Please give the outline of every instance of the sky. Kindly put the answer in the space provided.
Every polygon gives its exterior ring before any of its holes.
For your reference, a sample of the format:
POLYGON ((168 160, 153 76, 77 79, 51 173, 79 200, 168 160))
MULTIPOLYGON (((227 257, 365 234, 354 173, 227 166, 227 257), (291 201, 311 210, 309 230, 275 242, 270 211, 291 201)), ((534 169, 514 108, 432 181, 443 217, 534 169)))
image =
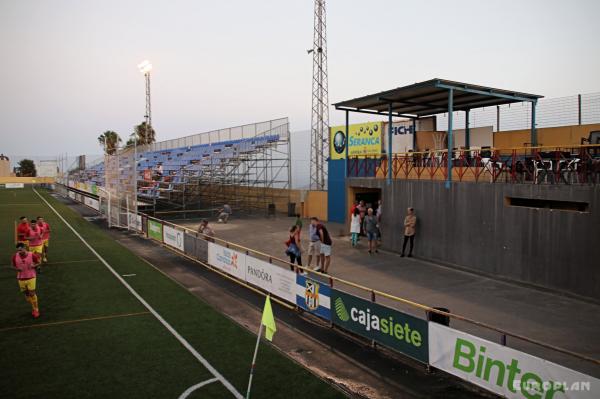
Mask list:
MULTIPOLYGON (((0 0, 0 153, 39 156, 102 153, 96 139, 104 130, 114 130, 125 138, 144 117, 144 80, 136 65, 146 58, 152 63, 152 120, 159 141, 226 127, 289 116, 292 132, 310 129, 312 58, 306 52, 312 45, 313 23, 313 2, 308 0, 226 0, 222 1, 180 0, 161 1, 105 0, 0 0)), ((600 91, 600 47, 597 18, 600 13, 600 1, 498 0, 477 1, 331 0, 327 2, 327 24, 330 103, 389 89, 436 77, 556 97, 600 91)), ((306 152, 310 135, 298 133, 294 146, 306 152)), ((330 125, 343 123, 344 114, 331 109, 330 125)), ((299 160, 308 157, 297 152, 299 160)))

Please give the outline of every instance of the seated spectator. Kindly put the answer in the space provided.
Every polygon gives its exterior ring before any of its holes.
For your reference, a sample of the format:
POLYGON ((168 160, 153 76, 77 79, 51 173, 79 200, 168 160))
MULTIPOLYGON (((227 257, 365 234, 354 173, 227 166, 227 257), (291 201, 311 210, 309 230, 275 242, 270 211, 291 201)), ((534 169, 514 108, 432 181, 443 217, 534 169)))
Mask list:
POLYGON ((207 241, 214 242, 214 238, 215 234, 213 229, 208 225, 208 220, 204 219, 203 219, 200 224, 198 229, 198 233, 203 235, 203 238, 207 240, 207 241))
POLYGON ((218 220, 219 223, 227 223, 229 218, 230 217, 232 213, 232 209, 231 208, 228 204, 223 204, 223 208, 219 209, 219 213, 218 220))

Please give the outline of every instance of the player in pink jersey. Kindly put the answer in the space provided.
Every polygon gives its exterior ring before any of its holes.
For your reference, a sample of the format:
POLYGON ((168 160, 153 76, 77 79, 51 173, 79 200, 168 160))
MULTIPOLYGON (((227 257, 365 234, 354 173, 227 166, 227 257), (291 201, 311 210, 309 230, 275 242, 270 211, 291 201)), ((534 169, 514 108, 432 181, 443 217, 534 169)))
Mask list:
POLYGON ((17 272, 17 278, 20 289, 25 295, 26 299, 32 306, 32 316, 37 319, 40 315, 36 290, 36 265, 40 263, 41 259, 39 255, 28 251, 24 243, 17 243, 17 253, 13 255, 12 260, 13 267, 17 272))
POLYGON ((47 255, 48 257, 48 249, 49 245, 50 233, 51 229, 49 224, 45 221, 43 217, 39 216, 37 218, 37 224, 42 230, 43 247, 42 260, 44 262, 48 262, 47 255))
MULTIPOLYGON (((30 225, 27 238, 29 242, 29 250, 34 253, 39 255, 41 259, 43 255, 43 229, 39 227, 36 220, 32 218, 30 225)), ((40 273, 41 269, 39 265, 37 267, 37 272, 40 273)))

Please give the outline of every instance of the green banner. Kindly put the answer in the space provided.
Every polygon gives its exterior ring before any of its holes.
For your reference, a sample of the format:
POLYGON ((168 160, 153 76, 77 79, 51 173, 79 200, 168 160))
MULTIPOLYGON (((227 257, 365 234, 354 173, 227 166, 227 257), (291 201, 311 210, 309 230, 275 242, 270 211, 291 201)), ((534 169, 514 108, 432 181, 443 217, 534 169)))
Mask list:
POLYGON ((331 316, 334 324, 367 338, 372 339, 379 343, 424 363, 428 363, 428 326, 427 321, 334 289, 331 292, 331 316))
POLYGON ((163 227, 161 223, 150 219, 148 219, 148 227, 147 231, 149 237, 162 242, 163 240, 163 227))

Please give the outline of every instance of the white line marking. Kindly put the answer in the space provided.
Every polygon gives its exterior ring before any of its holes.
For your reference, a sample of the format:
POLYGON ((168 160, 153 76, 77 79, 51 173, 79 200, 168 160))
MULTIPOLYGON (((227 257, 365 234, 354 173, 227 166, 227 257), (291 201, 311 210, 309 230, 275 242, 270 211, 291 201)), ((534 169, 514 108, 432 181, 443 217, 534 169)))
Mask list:
POLYGON ((188 397, 192 392, 202 387, 218 380, 217 378, 212 378, 214 379, 207 380, 198 384, 192 386, 185 391, 180 395, 178 399, 184 399, 188 397))
POLYGON ((245 399, 229 381, 224 378, 207 360, 196 351, 188 341, 184 338, 155 310, 113 269, 110 265, 60 214, 46 199, 33 188, 32 189, 40 198, 83 243, 105 266, 131 293, 153 315, 196 359, 238 399, 245 399))
POLYGON ((129 277, 136 276, 136 274, 123 274, 122 277, 129 277))

